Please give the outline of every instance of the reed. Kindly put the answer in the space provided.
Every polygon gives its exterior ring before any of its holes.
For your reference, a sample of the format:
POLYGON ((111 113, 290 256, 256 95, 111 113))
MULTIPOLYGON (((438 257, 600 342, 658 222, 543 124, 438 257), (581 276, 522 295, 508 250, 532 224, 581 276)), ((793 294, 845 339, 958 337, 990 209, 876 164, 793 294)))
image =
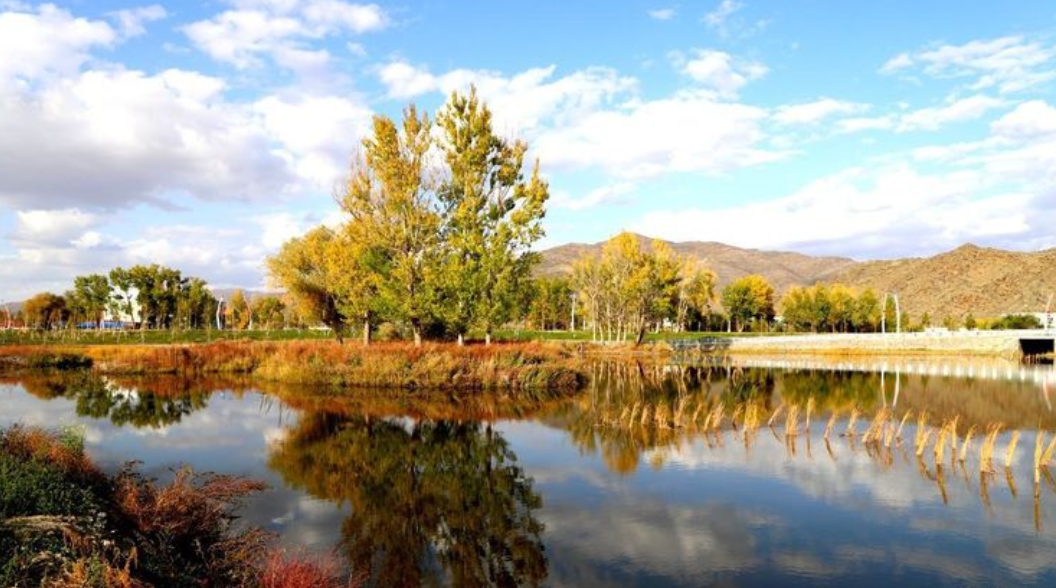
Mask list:
POLYGON ((899 443, 902 439, 902 432, 905 424, 912 414, 912 410, 907 410, 900 422, 897 430, 895 436, 899 443))
POLYGON ((967 454, 970 448, 973 436, 976 430, 976 426, 972 425, 968 430, 965 435, 963 442, 961 443, 959 455, 959 461, 963 464, 966 460, 967 454))
POLYGON ((1001 428, 1001 424, 991 424, 988 428, 988 433, 980 449, 980 473, 993 472, 992 460, 994 449, 998 435, 1000 434, 1001 428))
POLYGON ((933 449, 933 453, 936 465, 939 466, 944 462, 944 453, 947 441, 950 435, 953 424, 947 421, 940 429, 938 435, 935 445, 933 449))
POLYGON ((1020 432, 1016 429, 1012 434, 1009 445, 1006 450, 1005 468, 1011 468, 1012 463, 1016 447, 1020 437, 1020 432))
POLYGON ((934 430, 929 428, 922 433, 918 430, 915 450, 915 454, 918 459, 923 457, 923 454, 926 449, 931 436, 934 432, 934 430))
POLYGON ((814 411, 816 407, 816 403, 814 397, 810 396, 807 401, 806 407, 805 424, 805 428, 809 436, 811 425, 811 419, 814 411))
POLYGON ((798 405, 793 404, 788 410, 785 425, 785 431, 786 437, 795 437, 798 433, 798 425, 799 409, 798 405))
POLYGON ((828 441, 831 433, 838 417, 838 413, 834 410, 831 414, 824 431, 823 438, 828 441))
POLYGON ((1042 467, 1042 457, 1044 452, 1045 440, 1045 432, 1039 427, 1035 436, 1035 444, 1033 456, 1034 472, 1034 478, 1036 490, 1039 487, 1041 475, 1040 474, 1042 467))
POLYGON ((1051 462, 1056 451, 1056 435, 1054 435, 1052 439, 1047 446, 1043 452, 1041 460, 1041 466, 1047 468, 1049 463, 1051 462))
POLYGON ((857 408, 853 408, 848 421, 848 424, 845 431, 844 436, 850 437, 854 437, 856 434, 855 427, 857 420, 859 416, 859 412, 857 408))
POLYGON ((779 415, 783 412, 785 405, 783 404, 776 408, 771 415, 767 422, 767 427, 771 427, 779 415))

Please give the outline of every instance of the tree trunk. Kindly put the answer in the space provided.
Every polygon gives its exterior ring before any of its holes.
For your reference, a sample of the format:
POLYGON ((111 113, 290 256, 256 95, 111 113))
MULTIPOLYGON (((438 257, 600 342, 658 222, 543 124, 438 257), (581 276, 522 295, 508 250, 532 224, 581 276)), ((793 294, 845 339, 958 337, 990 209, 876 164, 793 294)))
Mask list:
POLYGON ((415 326, 411 329, 413 330, 414 343, 415 347, 422 347, 422 339, 420 327, 415 326))
POLYGON ((464 346, 465 342, 464 341, 464 335, 460 332, 457 337, 457 343, 459 347, 460 347, 464 346))
POLYGON ((371 342, 371 323, 369 319, 365 319, 363 326, 363 346, 369 346, 371 342))
POLYGON ((486 331, 485 336, 485 342, 486 346, 491 346, 492 336, 490 329, 486 331))
POLYGON ((643 342, 645 333, 645 329, 644 325, 638 329, 635 341, 635 346, 639 346, 643 342))

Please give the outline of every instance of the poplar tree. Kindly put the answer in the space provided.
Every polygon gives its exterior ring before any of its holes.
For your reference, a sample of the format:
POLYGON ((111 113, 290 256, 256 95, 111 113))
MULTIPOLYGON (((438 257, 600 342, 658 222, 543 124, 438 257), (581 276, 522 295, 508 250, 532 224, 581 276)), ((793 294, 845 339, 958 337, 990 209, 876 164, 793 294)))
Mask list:
POLYGON ((413 105, 405 110, 401 128, 389 117, 374 116, 372 136, 364 139, 362 157, 354 161, 346 192, 338 200, 350 219, 351 233, 358 241, 355 246, 379 256, 377 291, 385 307, 390 310, 394 318, 410 324, 416 346, 421 346, 423 329, 435 315, 437 273, 440 257, 440 217, 427 157, 432 145, 431 124, 426 114, 419 116, 413 105))
POLYGON ((526 143, 519 141, 507 141, 494 133, 491 110, 479 100, 475 87, 466 96, 454 92, 436 119, 442 131, 441 147, 447 166, 447 174, 438 192, 443 211, 444 266, 442 287, 444 320, 462 343, 465 332, 473 326, 482 329, 489 345, 493 329, 509 319, 524 288, 535 257, 529 249, 543 234, 541 223, 549 195, 547 183, 540 177, 537 163, 526 181, 523 171, 526 143))

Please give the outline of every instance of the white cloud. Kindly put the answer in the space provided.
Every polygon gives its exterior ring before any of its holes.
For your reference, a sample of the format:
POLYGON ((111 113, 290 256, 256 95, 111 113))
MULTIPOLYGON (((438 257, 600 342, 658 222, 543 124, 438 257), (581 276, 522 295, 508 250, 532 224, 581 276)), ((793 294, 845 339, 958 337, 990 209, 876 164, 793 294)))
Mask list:
POLYGON ((945 250, 969 241, 983 238, 1002 239, 1042 231, 1043 223, 1031 218, 1032 202, 1030 196, 1015 191, 980 197, 992 183, 979 171, 961 170, 937 174, 924 174, 906 165, 895 165, 879 169, 852 169, 816 180, 789 196, 773 200, 720 209, 665 210, 648 213, 634 228, 643 233, 675 240, 712 240, 765 249, 786 249, 868 257, 905 255, 945 250))
POLYGON ((676 172, 721 173, 778 159, 783 153, 766 150, 759 146, 764 136, 758 124, 768 115, 765 110, 751 106, 717 102, 709 92, 682 92, 673 97, 650 101, 631 101, 619 108, 595 111, 559 127, 547 130, 536 138, 533 145, 547 166, 579 168, 596 167, 618 178, 642 178, 676 172))
POLYGON ((942 79, 965 79, 972 90, 995 88, 1001 95, 1035 88, 1056 78, 1056 72, 1051 63, 1056 54, 1056 48, 1039 41, 1029 40, 1022 36, 1014 35, 986 40, 975 40, 959 45, 943 45, 914 52, 901 54, 888 61, 881 69, 882 73, 904 72, 915 68, 932 77, 942 79))
POLYGON ((192 72, 169 70, 156 75, 117 69, 105 71, 89 71, 48 85, 35 92, 14 90, 13 99, 0 100, 0 151, 18 156, 0 158, 0 201, 14 208, 79 206, 83 208, 111 208, 135 202, 164 203, 170 194, 188 194, 206 200, 227 199, 273 198, 289 191, 296 180, 291 165, 271 152, 272 139, 245 108, 221 100, 222 81, 192 72))
POLYGON ((939 107, 924 108, 901 115, 897 131, 934 130, 951 123, 970 121, 979 119, 990 111, 1005 106, 1006 102, 1002 100, 982 95, 976 95, 952 101, 939 107))
POLYGON ((141 35, 146 32, 145 24, 166 18, 168 15, 167 11, 161 6, 156 4, 148 6, 121 10, 111 13, 111 15, 118 23, 122 32, 125 37, 131 37, 141 35))
POLYGON ((271 56, 280 66, 295 68, 298 63, 289 58, 311 54, 315 58, 312 65, 317 67, 325 52, 304 45, 332 35, 360 34, 385 28, 389 18, 377 4, 356 4, 338 0, 310 0, 306 2, 278 1, 233 2, 236 9, 223 12, 212 18, 189 24, 182 29, 192 43, 215 60, 243 69, 263 66, 263 57, 271 56))
POLYGON ((673 19, 676 14, 676 8, 670 8, 655 9, 647 11, 647 13, 653 20, 666 21, 673 19))
POLYGON ((1016 138, 1025 138, 1056 134, 1056 109, 1043 101, 1037 100, 1020 104, 1012 111, 991 124, 991 129, 996 135, 1016 138))
POLYGON ((722 0, 716 8, 705 15, 704 21, 710 28, 722 31, 730 17, 735 13, 745 7, 743 3, 732 0, 722 0))
POLYGON ((833 116, 858 114, 869 109, 868 105, 828 98, 822 98, 812 102, 779 106, 773 116, 775 122, 785 125, 813 125, 833 116))
POLYGON ((13 243, 25 245, 66 245, 83 236, 88 229, 97 226, 100 222, 100 218, 96 215, 75 208, 56 210, 28 210, 16 212, 16 228, 10 237, 13 243))
POLYGON ((304 182, 323 192, 331 192, 335 182, 345 175, 349 160, 359 141, 367 133, 372 115, 369 109, 347 98, 304 95, 282 96, 273 95, 262 99, 253 105, 253 110, 261 117, 264 130, 268 136, 283 145, 275 151, 287 161, 304 182))
POLYGON ((393 61, 379 68, 379 80, 385 85, 389 97, 402 100, 412 98, 438 90, 440 86, 439 80, 425 69, 416 67, 404 61, 393 61))
POLYGON ((630 182, 620 182, 603 186, 590 191, 586 195, 577 198, 563 191, 555 192, 550 202, 551 207, 576 211, 583 210, 599 206, 619 203, 624 197, 635 190, 636 186, 630 182))
POLYGON ((738 59, 723 51, 698 49, 688 57, 675 53, 672 60, 680 71, 705 87, 713 90, 723 97, 734 98, 743 86, 762 77, 768 72, 768 68, 760 62, 738 59))
POLYGON ((909 53, 902 53, 893 57, 883 64, 880 70, 881 73, 890 74, 907 69, 915 63, 909 53))
POLYGON ((75 72, 90 59, 90 51, 93 47, 110 46, 117 41, 118 34, 105 22, 73 17, 70 13, 51 4, 43 4, 33 13, 29 9, 0 12, 0 94, 3 86, 16 79, 35 80, 53 75, 69 74, 75 72))
POLYGON ((621 76, 613 69, 596 67, 577 71, 555 78, 556 66, 532 68, 508 77, 497 72, 459 69, 436 75, 402 61, 395 61, 379 69, 379 76, 388 89, 389 96, 402 100, 433 92, 448 94, 454 91, 466 92, 473 84, 495 114, 497 127, 500 132, 531 135, 541 127, 556 125, 572 120, 612 103, 616 98, 633 90, 638 82, 632 78, 621 76))

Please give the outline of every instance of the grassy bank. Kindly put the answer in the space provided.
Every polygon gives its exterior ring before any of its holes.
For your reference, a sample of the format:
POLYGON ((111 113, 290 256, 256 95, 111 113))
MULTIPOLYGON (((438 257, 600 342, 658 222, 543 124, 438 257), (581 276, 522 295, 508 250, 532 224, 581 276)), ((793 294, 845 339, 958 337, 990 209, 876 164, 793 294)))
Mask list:
POLYGON ((35 429, 16 427, 0 432, 0 586, 15 588, 45 587, 54 588, 333 588, 358 585, 339 577, 339 566, 325 558, 291 556, 273 548, 271 537, 259 529, 235 524, 237 507, 245 497, 264 488, 260 483, 221 475, 199 475, 181 469, 170 484, 162 486, 128 469, 114 476, 103 474, 86 455, 80 436, 68 432, 57 434, 35 429))
POLYGON ((261 342, 241 341, 186 345, 40 345, 0 347, 0 372, 86 368, 101 374, 118 376, 168 374, 190 377, 218 375, 244 375, 265 381, 328 386, 473 391, 481 390, 515 392, 576 390, 584 384, 585 376, 569 347, 534 344, 497 344, 487 347, 479 345, 461 347, 451 344, 430 344, 419 347, 402 343, 381 343, 368 346, 326 341, 261 342))

